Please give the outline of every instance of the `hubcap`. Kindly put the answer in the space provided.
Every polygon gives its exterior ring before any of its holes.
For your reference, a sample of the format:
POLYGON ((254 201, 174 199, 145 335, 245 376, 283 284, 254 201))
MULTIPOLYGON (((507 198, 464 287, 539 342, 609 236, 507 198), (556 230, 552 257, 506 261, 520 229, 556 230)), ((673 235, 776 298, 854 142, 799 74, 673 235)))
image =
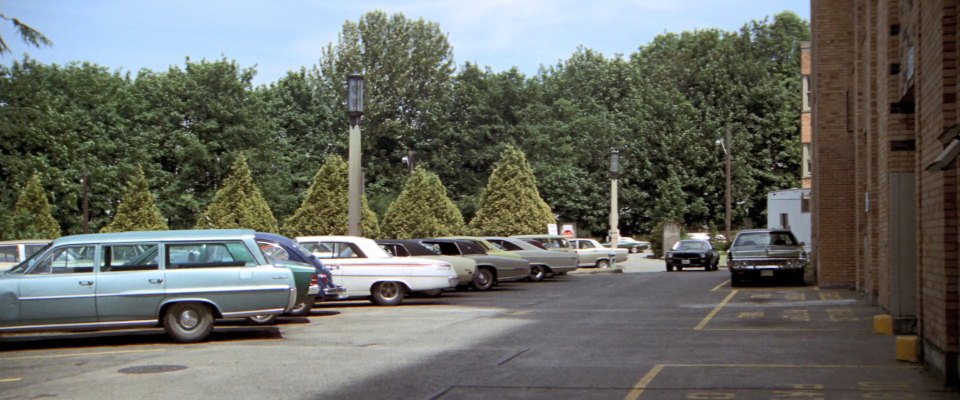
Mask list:
POLYGON ((478 283, 482 286, 484 286, 488 284, 490 279, 489 274, 485 271, 478 273, 478 283))
POLYGON ((179 322, 182 327, 188 329, 193 329, 198 325, 199 321, 199 317, 195 310, 184 310, 180 315, 179 322))
POLYGON ((382 297, 389 299, 395 298, 399 294, 399 289, 395 282, 386 282, 381 284, 381 288, 380 292, 382 297))

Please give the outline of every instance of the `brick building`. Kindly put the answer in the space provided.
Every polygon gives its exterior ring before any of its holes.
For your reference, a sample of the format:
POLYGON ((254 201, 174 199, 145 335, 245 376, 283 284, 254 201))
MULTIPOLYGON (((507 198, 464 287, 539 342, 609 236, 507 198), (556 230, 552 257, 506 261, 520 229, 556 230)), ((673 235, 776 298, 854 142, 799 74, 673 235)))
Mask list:
POLYGON ((862 291, 893 317, 896 333, 918 335, 921 361, 949 384, 959 383, 958 356, 960 349, 960 298, 957 291, 960 260, 958 233, 958 155, 960 151, 960 128, 957 124, 958 55, 957 0, 811 0, 811 80, 813 255, 819 286, 848 287, 862 291))

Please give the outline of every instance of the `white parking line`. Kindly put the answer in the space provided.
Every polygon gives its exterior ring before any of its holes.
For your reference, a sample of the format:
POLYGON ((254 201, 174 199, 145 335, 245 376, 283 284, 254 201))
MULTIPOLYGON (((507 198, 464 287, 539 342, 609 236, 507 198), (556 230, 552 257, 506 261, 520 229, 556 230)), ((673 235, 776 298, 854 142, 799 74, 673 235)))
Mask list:
POLYGON ((19 360, 42 359, 69 358, 73 357, 94 356, 108 355, 127 354, 157 352, 167 351, 165 349, 150 349, 146 350, 137 350, 117 351, 101 352, 79 353, 66 354, 48 355, 13 357, 0 358, 0 361, 19 360))

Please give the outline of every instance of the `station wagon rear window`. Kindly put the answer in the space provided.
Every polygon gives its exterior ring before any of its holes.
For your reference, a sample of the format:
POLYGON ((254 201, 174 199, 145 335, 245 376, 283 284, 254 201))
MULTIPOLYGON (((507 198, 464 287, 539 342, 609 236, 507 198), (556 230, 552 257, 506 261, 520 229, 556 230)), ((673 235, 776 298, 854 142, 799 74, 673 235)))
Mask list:
POLYGON ((166 244, 167 269, 200 268, 235 267, 248 267, 257 265, 253 256, 244 244, 238 240, 218 243, 200 243, 166 244))

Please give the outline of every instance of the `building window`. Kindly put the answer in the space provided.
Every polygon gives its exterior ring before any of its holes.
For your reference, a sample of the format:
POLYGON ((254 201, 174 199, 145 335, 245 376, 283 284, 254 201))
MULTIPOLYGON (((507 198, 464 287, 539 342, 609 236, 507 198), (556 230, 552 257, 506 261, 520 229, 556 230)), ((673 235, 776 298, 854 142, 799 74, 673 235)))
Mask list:
POLYGON ((802 112, 810 112, 811 100, 811 89, 809 79, 809 75, 802 75, 802 94, 803 92, 802 101, 802 112))
POLYGON ((808 193, 803 193, 801 196, 801 213, 810 213, 810 194, 808 193))
POLYGON ((781 213, 780 216, 780 224, 781 228, 786 229, 790 229, 789 220, 789 215, 786 213, 781 213))
POLYGON ((805 142, 802 146, 802 173, 801 178, 808 178, 812 177, 812 164, 810 150, 810 144, 805 142))

